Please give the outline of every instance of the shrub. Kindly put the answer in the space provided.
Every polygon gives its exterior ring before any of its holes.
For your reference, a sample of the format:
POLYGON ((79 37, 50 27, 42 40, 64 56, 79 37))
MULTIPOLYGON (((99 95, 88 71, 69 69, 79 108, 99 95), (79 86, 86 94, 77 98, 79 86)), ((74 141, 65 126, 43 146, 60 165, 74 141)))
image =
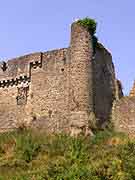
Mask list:
POLYGON ((76 22, 84 27, 88 28, 88 29, 91 33, 93 36, 96 32, 96 30, 97 24, 95 20, 87 17, 86 18, 78 20, 78 21, 76 22))
POLYGON ((93 137, 86 137, 80 136, 76 138, 65 135, 46 135, 42 133, 38 133, 30 131, 14 132, 6 134, 0 135, 0 147, 3 147, 4 152, 11 146, 13 152, 12 156, 8 156, 2 151, 0 153, 0 179, 9 180, 7 179, 16 180, 27 180, 31 179, 36 180, 98 180, 130 180, 135 179, 135 140, 130 140, 122 134, 113 132, 109 129, 104 131, 97 132, 93 137), (120 140, 115 143, 114 144, 114 140, 120 140))
POLYGON ((92 36, 93 48, 93 57, 95 55, 96 51, 96 47, 98 47, 98 38, 95 36, 97 25, 96 21, 93 19, 86 17, 86 18, 78 20, 77 23, 84 27, 88 29, 92 36))
POLYGON ((22 134, 20 134, 16 140, 16 151, 18 155, 18 157, 26 161, 26 162, 30 162, 33 158, 34 157, 37 155, 40 149, 41 145, 38 141, 37 142, 34 136, 33 136, 31 132, 29 132, 25 131, 27 132, 22 132, 22 134))

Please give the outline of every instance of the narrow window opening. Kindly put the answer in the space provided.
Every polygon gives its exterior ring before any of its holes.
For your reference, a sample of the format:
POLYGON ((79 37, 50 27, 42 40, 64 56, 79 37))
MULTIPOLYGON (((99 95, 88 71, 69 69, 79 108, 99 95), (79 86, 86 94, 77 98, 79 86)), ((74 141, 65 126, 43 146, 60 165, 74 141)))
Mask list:
POLYGON ((64 68, 62 68, 61 71, 64 72, 64 68))

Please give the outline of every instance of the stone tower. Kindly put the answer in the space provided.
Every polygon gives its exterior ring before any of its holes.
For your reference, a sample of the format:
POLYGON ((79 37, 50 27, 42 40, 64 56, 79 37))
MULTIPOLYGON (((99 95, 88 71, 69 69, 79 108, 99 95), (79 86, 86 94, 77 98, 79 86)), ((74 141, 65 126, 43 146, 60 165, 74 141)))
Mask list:
POLYGON ((89 116, 90 112, 93 112, 93 92, 91 87, 93 87, 92 66, 92 58, 93 54, 92 39, 91 33, 88 30, 88 29, 80 25, 75 22, 75 23, 72 24, 71 28, 71 32, 70 53, 70 82, 70 96, 71 104, 70 102, 71 120, 71 126, 80 126, 88 127, 89 116))

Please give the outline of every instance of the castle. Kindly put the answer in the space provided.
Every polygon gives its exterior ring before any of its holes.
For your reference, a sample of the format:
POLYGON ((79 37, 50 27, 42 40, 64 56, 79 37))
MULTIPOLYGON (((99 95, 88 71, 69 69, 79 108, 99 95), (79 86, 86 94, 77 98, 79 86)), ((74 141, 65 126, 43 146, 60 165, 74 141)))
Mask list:
MULTIPOLYGON (((69 47, 52 51, 35 53, 16 58, 3 63, 0 69, 0 132, 7 131, 17 128, 25 124, 34 128, 40 128, 50 133, 63 131, 71 134, 75 134, 80 132, 89 133, 93 119, 93 114, 96 120, 96 126, 102 128, 111 116, 116 128, 117 129, 125 131, 124 127, 125 123, 123 120, 125 111, 128 104, 126 104, 128 97, 123 98, 121 83, 116 79, 114 67, 111 54, 99 43, 93 50, 93 40, 91 34, 87 28, 75 22, 71 25, 71 38, 69 47)), ((135 99, 133 96, 133 100, 129 98, 128 102, 135 105, 135 99)), ((128 126, 128 118, 127 120, 126 124, 128 126)))

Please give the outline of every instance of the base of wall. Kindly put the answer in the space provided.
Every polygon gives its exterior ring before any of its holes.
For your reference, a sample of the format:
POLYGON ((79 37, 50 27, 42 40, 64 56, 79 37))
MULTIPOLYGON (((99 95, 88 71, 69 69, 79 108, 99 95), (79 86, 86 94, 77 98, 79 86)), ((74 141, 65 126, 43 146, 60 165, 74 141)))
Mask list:
POLYGON ((90 117, 88 112, 86 111, 79 111, 75 112, 71 112, 70 117, 70 122, 69 126, 70 128, 70 132, 71 136, 76 136, 80 134, 83 134, 87 136, 88 135, 93 135, 93 134, 89 126, 89 117, 90 117))

